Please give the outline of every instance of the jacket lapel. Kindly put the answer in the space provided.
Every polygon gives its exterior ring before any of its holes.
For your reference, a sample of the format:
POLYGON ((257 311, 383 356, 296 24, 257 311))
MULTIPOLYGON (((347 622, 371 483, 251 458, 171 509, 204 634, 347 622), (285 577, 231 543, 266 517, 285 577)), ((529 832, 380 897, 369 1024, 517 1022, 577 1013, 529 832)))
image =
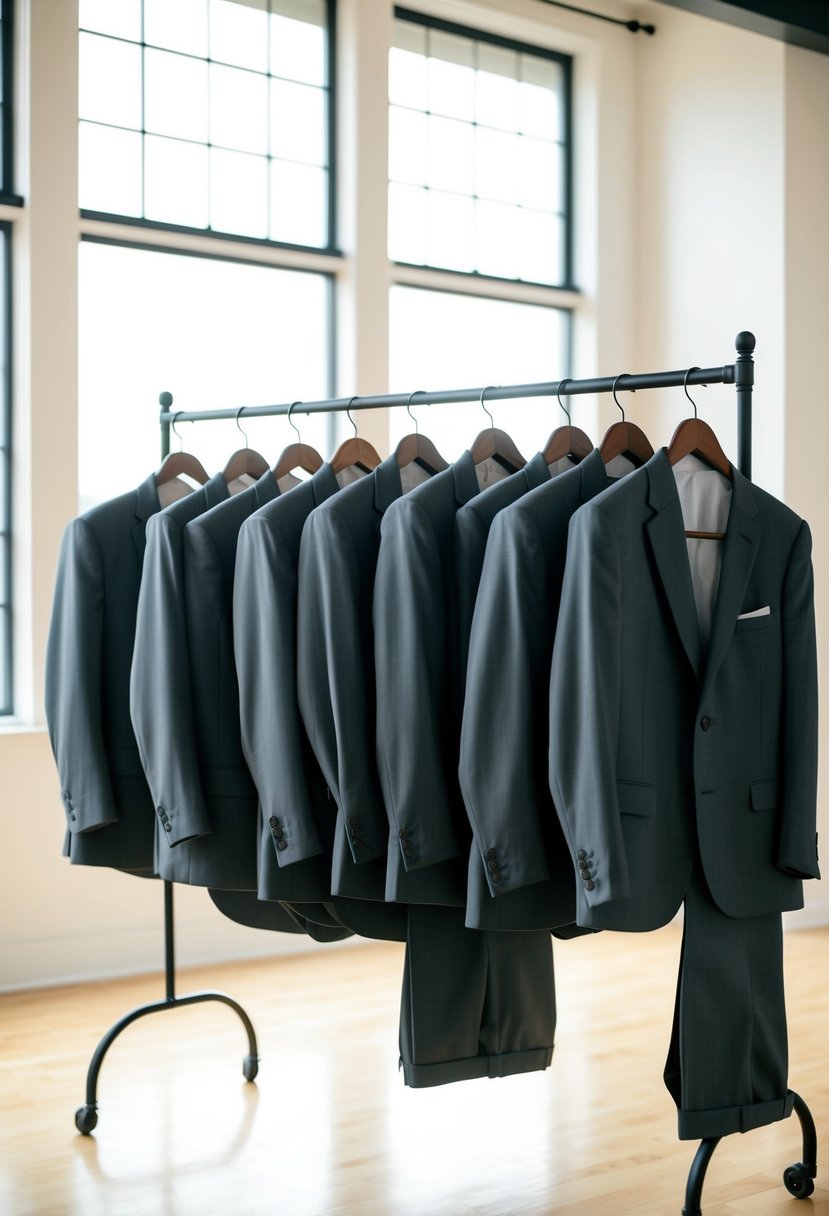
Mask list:
POLYGON ((716 675, 730 641, 759 549, 760 527, 756 518, 757 510, 750 482, 732 465, 733 491, 723 550, 721 572, 712 626, 703 690, 703 697, 716 675))
POLYGON ((662 584, 685 651, 698 680, 702 679, 702 652, 698 621, 688 558, 684 523, 674 476, 667 459, 666 449, 660 448, 645 466, 650 478, 649 501, 655 513, 646 526, 662 584))
POLYGON ((146 521, 153 514, 157 513, 161 507, 155 481, 155 474, 151 473, 137 488, 134 513, 135 517, 135 522, 131 530, 132 535, 139 557, 143 563, 146 542, 146 521))

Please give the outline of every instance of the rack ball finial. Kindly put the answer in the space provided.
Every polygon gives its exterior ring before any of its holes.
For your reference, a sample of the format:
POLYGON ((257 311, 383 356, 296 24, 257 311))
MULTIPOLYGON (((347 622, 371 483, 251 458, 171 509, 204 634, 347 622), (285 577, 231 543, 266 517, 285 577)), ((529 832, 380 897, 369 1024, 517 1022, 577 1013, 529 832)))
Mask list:
POLYGON ((749 355, 754 351, 756 344, 756 339, 754 334, 749 331, 742 331, 737 334, 735 341, 735 345, 737 352, 741 355, 749 355))
POLYGON ((169 410, 173 403, 173 396, 169 391, 164 391, 159 394, 159 403, 162 408, 166 410, 169 410))

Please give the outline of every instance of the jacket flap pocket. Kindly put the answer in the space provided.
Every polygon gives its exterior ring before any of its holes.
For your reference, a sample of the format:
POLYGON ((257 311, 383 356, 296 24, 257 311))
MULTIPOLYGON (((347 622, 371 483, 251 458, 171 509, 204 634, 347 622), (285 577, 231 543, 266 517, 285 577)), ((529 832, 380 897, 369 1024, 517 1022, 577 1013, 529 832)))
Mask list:
POLYGON ((778 782, 774 779, 750 783, 750 794, 751 806, 754 811, 767 811, 775 809, 778 803, 778 782))
POLYGON ((620 812, 624 814, 645 817, 653 817, 656 812, 656 790, 653 785, 617 780, 618 801, 620 812))

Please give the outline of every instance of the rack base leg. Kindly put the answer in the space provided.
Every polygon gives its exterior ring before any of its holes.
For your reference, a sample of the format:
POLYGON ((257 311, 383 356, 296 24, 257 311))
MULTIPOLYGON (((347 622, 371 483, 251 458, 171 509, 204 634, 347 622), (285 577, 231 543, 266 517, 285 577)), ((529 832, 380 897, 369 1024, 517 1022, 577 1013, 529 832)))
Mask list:
POLYGON ((713 1153, 720 1141, 720 1137, 704 1139, 701 1141, 689 1172, 686 1188, 685 1205, 682 1210, 682 1216, 702 1216, 700 1204, 705 1175, 713 1153))
POLYGON ((244 1025, 248 1039, 248 1054, 243 1058, 242 1072, 247 1081, 252 1082, 258 1073, 259 1059, 254 1028, 245 1010, 232 997, 217 991, 200 991, 180 997, 175 997, 137 1007, 125 1015, 109 1029, 100 1041, 93 1055, 87 1075, 86 1103, 75 1112, 75 1126, 82 1135, 89 1135, 98 1123, 97 1085, 100 1069, 107 1051, 119 1034, 138 1018, 157 1011, 211 1001, 218 1001, 227 1005, 235 1011, 244 1025))

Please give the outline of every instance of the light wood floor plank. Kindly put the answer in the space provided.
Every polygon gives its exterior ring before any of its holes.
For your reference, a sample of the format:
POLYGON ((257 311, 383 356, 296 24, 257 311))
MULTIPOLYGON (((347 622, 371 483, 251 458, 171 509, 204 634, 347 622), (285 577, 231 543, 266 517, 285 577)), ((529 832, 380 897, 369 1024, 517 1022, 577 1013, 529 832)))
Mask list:
MULTIPOLYGON (((397 1028, 402 946, 375 945, 181 972, 177 991, 219 987, 244 1004, 256 1027, 262 1061, 257 1082, 247 1085, 240 1074, 247 1039, 234 1012, 212 1003, 151 1015, 128 1028, 113 1046, 100 1072, 99 1124, 92 1138, 77 1135, 73 1112, 84 1100, 86 1068, 100 1034, 129 1008, 164 995, 161 975, 0 996, 0 1215, 5 1216, 646 1216, 679 1216, 695 1144, 677 1141, 675 1110, 661 1080, 672 1015, 680 932, 671 927, 653 935, 610 935, 555 944, 559 1017, 554 1064, 546 1073, 415 1091, 406 1089, 397 1070, 397 1028)), ((721 1142, 709 1169, 702 1208, 706 1216, 829 1216, 829 1190, 820 1177, 813 1200, 798 1204, 782 1186, 782 1168, 801 1157, 799 1125, 795 1119, 721 1142)), ((791 932, 785 937, 792 1087, 804 1094, 820 1129, 829 1129, 829 929, 791 932)))

